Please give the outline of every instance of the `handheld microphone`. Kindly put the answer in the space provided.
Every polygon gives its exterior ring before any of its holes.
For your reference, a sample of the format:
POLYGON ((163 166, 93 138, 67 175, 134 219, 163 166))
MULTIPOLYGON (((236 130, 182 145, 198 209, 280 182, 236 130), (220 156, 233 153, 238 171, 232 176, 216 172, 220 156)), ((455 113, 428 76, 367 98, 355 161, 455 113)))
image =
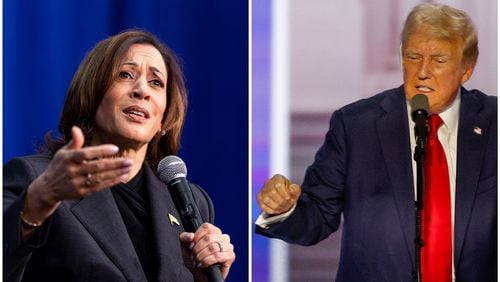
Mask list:
POLYGON ((427 129, 427 121, 429 113, 429 106, 428 97, 423 94, 416 94, 411 101, 411 113, 412 119, 415 123, 414 133, 415 135, 418 149, 425 150, 425 146, 427 139, 428 130, 427 129))
MULTIPOLYGON (((169 190, 175 205, 180 215, 182 223, 186 231, 191 232, 196 232, 203 222, 191 189, 186 179, 187 173, 187 169, 185 163, 179 157, 172 155, 164 157, 159 163, 157 171, 161 181, 168 185, 169 190)), ((222 277, 220 266, 216 264, 203 269, 204 272, 210 282, 217 282, 224 281, 222 277)))

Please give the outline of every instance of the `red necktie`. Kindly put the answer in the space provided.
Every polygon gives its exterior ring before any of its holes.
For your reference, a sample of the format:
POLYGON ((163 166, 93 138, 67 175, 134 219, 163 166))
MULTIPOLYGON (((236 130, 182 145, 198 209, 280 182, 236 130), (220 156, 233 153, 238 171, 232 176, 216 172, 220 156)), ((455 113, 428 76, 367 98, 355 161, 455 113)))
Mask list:
POLYGON ((424 244, 421 253, 422 282, 450 282, 452 278, 452 241, 451 218, 450 187, 448 169, 446 156, 437 134, 438 128, 444 123, 438 115, 429 115, 429 135, 426 149, 426 153, 424 169, 425 177, 424 206, 422 214, 422 237, 424 244))

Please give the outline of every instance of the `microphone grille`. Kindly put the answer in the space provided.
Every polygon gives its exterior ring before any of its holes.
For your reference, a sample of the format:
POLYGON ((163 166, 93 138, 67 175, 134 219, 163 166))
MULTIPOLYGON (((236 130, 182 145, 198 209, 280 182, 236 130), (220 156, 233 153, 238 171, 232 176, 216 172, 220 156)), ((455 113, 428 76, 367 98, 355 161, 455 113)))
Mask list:
POLYGON ((411 109, 413 113, 416 110, 425 110, 428 114, 429 110, 429 105, 428 98, 426 95, 422 94, 417 94, 412 98, 411 103, 411 109))
POLYGON ((182 178, 186 178, 187 174, 187 169, 185 164, 182 159, 174 155, 170 155, 165 157, 159 162, 157 171, 160 179, 165 183, 168 183, 174 179, 182 177, 182 178))

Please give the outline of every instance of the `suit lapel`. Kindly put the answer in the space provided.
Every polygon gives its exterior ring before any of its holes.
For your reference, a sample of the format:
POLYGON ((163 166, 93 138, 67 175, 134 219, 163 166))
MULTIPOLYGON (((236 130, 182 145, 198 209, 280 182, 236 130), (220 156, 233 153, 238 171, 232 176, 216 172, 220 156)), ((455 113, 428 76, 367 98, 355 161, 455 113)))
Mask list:
POLYGON ((413 262, 415 230, 415 222, 414 193, 411 162, 412 162, 408 124, 408 119, 406 103, 402 86, 396 90, 398 95, 391 95, 382 100, 380 104, 385 113, 380 116, 377 121, 377 131, 381 146, 383 157, 383 161, 387 168, 392 186, 392 190, 400 221, 400 225, 404 234, 408 250, 408 254, 413 262))
POLYGON ((185 259, 189 259, 189 254, 183 253, 187 250, 181 246, 179 234, 184 231, 180 217, 176 209, 172 199, 168 191, 168 187, 158 179, 147 164, 145 170, 147 185, 147 192, 149 200, 155 244, 156 254, 158 261, 158 281, 185 281, 193 279, 190 273, 182 261, 183 254, 185 259), (178 225, 175 220, 179 223, 178 225))
POLYGON ((113 262, 127 278, 130 281, 147 281, 144 273, 123 221, 121 215, 110 190, 108 189, 92 195, 83 199, 75 204, 71 209, 72 212, 88 231, 98 244, 113 262))
POLYGON ((457 168, 456 183, 455 206, 455 226, 454 230, 455 244, 455 264, 458 266, 465 237, 478 185, 482 161, 484 157, 484 151, 489 132, 485 129, 489 128, 489 122, 480 115, 481 105, 471 93, 462 88, 462 92, 460 109, 460 115, 457 144, 457 168), (480 135, 475 132, 476 127, 483 129, 480 135))

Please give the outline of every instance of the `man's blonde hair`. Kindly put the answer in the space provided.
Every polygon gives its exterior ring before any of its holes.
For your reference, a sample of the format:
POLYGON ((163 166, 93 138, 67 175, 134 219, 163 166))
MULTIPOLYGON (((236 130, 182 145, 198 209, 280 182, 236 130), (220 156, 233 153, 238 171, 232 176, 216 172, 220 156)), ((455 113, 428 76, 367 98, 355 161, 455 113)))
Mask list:
POLYGON ((446 5, 425 3, 415 6, 409 14, 404 25, 401 35, 401 43, 404 50, 408 39, 412 34, 420 30, 424 29, 437 38, 451 41, 460 40, 464 45, 462 63, 466 65, 475 66, 479 54, 478 45, 478 38, 476 29, 470 17, 463 11, 446 5))

